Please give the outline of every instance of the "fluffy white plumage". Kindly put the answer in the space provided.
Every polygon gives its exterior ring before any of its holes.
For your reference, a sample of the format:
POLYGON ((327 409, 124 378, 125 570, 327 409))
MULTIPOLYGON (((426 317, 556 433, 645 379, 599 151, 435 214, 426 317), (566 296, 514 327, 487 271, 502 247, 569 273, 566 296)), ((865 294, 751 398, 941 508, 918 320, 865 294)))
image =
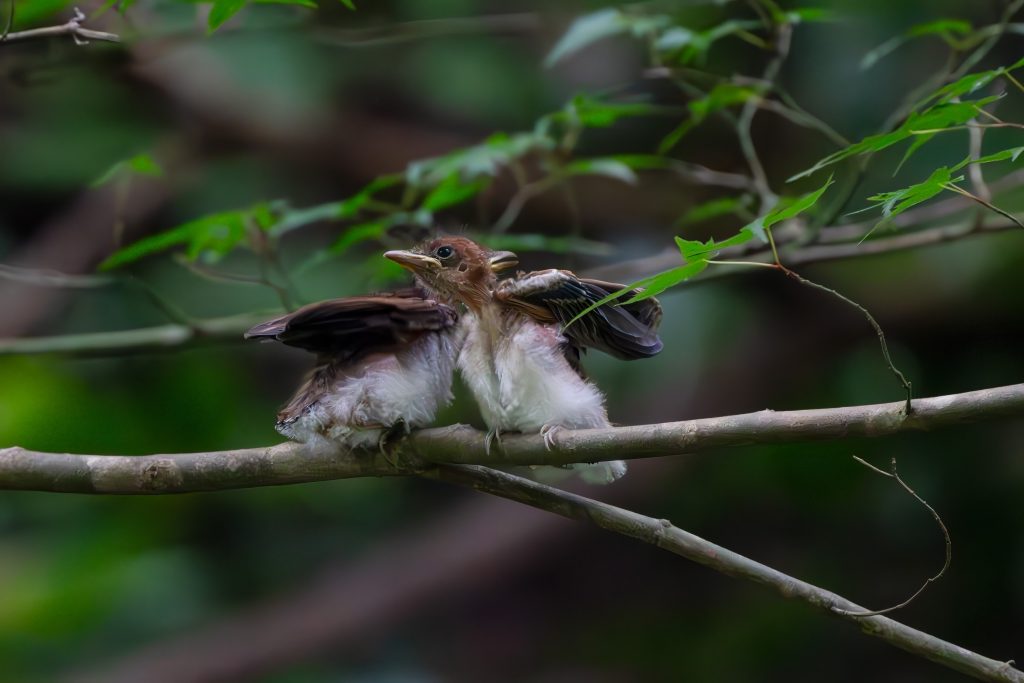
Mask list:
POLYGON ((449 404, 453 397, 451 390, 453 372, 459 347, 461 331, 457 327, 442 332, 424 335, 397 353, 381 353, 362 360, 348 368, 335 371, 326 392, 297 417, 277 424, 278 431, 290 439, 305 443, 315 448, 335 448, 339 445, 355 448, 376 446, 385 428, 404 422, 407 429, 426 427, 433 422, 439 410, 449 404))
MULTIPOLYGON (((595 385, 579 376, 566 359, 561 348, 565 341, 556 325, 545 325, 513 312, 504 315, 492 308, 485 308, 481 313, 467 312, 459 323, 465 330, 465 338, 457 361, 460 373, 476 399, 485 422, 492 432, 511 431, 542 433, 559 428, 575 429, 609 427, 603 395, 595 385)), ((588 483, 609 483, 625 474, 626 466, 621 460, 603 463, 572 465, 588 483)))

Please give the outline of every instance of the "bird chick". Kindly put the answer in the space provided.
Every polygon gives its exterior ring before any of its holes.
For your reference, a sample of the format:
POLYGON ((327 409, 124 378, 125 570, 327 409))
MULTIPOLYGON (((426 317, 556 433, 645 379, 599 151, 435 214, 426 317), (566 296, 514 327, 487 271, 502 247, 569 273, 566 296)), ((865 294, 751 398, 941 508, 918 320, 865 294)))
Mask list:
MULTIPOLYGON (((517 274, 514 278, 498 280, 497 273, 516 267, 517 259, 511 252, 493 252, 463 237, 437 238, 412 251, 390 251, 384 255, 416 273, 418 281, 445 301, 462 303, 466 309, 461 322, 466 334, 458 358, 458 369, 474 396, 489 429, 488 444, 504 430, 543 434, 550 449, 556 430, 610 427, 601 391, 583 374, 579 356, 590 347, 622 359, 653 357, 663 346, 656 332, 662 308, 654 298, 623 306, 602 306, 570 326, 565 326, 582 310, 624 286, 581 278, 566 270, 548 270, 517 274)), ((606 484, 622 476, 627 469, 623 460, 589 465, 574 465, 585 481, 606 484)))
POLYGON ((439 410, 452 400, 451 384, 459 343, 456 311, 416 288, 388 294, 343 298, 308 305, 291 314, 255 326, 245 334, 245 339, 274 340, 316 353, 316 367, 277 417, 276 430, 290 439, 318 448, 342 446, 356 448, 377 446, 395 428, 411 429, 430 425, 439 410))

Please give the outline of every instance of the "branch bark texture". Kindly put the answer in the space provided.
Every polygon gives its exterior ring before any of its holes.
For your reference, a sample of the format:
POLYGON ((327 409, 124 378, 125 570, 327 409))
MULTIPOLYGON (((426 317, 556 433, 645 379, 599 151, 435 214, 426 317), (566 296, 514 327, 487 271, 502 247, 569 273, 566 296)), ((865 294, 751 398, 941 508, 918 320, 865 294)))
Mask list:
POLYGON ((862 631, 902 649, 980 680, 1024 682, 1024 674, 1010 663, 991 659, 883 616, 856 617, 850 614, 866 610, 841 596, 785 574, 672 525, 668 520, 652 518, 621 508, 537 483, 514 475, 484 467, 468 465, 442 465, 423 474, 427 477, 453 483, 512 500, 573 519, 592 523, 601 528, 631 537, 681 556, 727 575, 751 581, 773 589, 784 597, 797 599, 829 614, 857 624, 862 631))
POLYGON ((433 463, 485 464, 490 466, 553 465, 686 454, 717 448, 762 444, 881 437, 899 433, 1009 417, 1024 417, 1024 383, 913 401, 911 414, 904 412, 904 401, 860 406, 794 411, 772 411, 649 425, 556 432, 550 450, 540 435, 509 435, 487 454, 484 433, 464 425, 420 430, 397 444, 392 453, 312 451, 294 442, 263 448, 211 452, 136 456, 83 455, 46 453, 15 447, 0 450, 0 489, 119 494, 154 494, 220 490, 370 476, 407 475, 421 471, 433 463))

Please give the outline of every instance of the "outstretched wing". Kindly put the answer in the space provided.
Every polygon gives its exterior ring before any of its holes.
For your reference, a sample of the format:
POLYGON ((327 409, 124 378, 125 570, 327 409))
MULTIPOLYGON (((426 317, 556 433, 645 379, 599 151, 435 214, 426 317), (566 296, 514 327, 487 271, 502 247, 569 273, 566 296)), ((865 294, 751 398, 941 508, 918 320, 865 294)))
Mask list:
POLYGON ((343 298, 311 304, 290 314, 255 326, 243 335, 247 339, 274 340, 342 361, 351 361, 370 353, 394 350, 414 340, 422 334, 447 329, 457 322, 456 312, 450 307, 425 297, 420 290, 405 290, 392 294, 343 298))
MULTIPOLYGON (((610 294, 624 289, 623 285, 582 278, 568 271, 551 269, 526 273, 500 283, 495 293, 497 299, 542 322, 566 325, 588 307, 610 294)), ((663 345, 656 332, 661 319, 661 306, 653 297, 636 303, 618 306, 613 303, 601 306, 576 321, 563 332, 572 343, 582 348, 593 348, 625 360, 650 357, 661 351, 663 345)))

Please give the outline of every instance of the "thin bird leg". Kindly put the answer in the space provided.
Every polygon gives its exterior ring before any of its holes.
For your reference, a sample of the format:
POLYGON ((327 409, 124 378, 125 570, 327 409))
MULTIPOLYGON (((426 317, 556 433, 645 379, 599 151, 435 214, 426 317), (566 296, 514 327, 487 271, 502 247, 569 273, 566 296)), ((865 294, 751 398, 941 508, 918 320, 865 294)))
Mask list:
POLYGON ((499 428, 495 428, 488 431, 485 437, 485 454, 489 456, 490 454, 492 442, 496 442, 501 448, 501 431, 499 428))
POLYGON ((404 419, 400 418, 397 422, 381 430, 381 433, 378 439, 378 448, 387 463, 396 469, 399 469, 399 463, 392 453, 391 445, 408 435, 411 430, 410 426, 404 419))
POLYGON ((551 451, 556 445, 555 440, 556 434, 565 428, 561 425, 557 424, 544 424, 540 430, 546 450, 551 451))

